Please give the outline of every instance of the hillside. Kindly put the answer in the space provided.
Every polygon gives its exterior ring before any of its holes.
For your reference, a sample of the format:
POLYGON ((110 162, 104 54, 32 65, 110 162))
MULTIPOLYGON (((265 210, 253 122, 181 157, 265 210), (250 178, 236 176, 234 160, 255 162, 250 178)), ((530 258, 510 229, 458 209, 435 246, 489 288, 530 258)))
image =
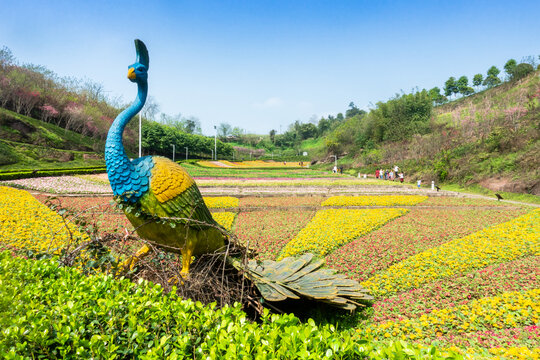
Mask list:
POLYGON ((81 166, 97 166, 104 165, 103 151, 104 141, 79 134, 73 131, 64 129, 55 125, 21 115, 0 107, 0 169, 20 169, 65 168, 81 166))
POLYGON ((404 140, 397 141, 361 142, 362 138, 372 125, 373 119, 384 104, 379 102, 376 109, 365 115, 349 118, 329 135, 324 145, 324 154, 319 159, 328 164, 333 162, 332 154, 340 154, 340 164, 357 171, 372 173, 378 168, 388 169, 397 164, 405 173, 407 181, 421 179, 425 182, 454 183, 465 185, 475 184, 494 191, 505 191, 540 195, 539 161, 540 157, 540 70, 520 80, 504 83, 496 87, 434 107, 424 127, 404 140), (334 139, 340 139, 339 147, 332 148, 334 139))

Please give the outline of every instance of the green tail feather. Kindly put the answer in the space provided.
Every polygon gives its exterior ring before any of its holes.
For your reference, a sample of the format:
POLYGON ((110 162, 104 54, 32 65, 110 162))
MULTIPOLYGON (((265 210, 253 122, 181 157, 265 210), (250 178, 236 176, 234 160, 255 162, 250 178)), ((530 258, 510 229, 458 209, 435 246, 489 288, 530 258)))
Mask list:
POLYGON ((348 310, 353 310, 362 305, 359 301, 373 299, 361 285, 354 280, 347 279, 344 275, 337 274, 334 269, 320 269, 324 264, 324 260, 314 258, 313 254, 305 254, 298 258, 289 257, 277 262, 269 260, 261 261, 250 260, 246 266, 236 259, 231 259, 232 266, 243 272, 245 276, 251 280, 258 289, 265 300, 275 302, 290 299, 303 299, 320 301, 336 307, 348 310))

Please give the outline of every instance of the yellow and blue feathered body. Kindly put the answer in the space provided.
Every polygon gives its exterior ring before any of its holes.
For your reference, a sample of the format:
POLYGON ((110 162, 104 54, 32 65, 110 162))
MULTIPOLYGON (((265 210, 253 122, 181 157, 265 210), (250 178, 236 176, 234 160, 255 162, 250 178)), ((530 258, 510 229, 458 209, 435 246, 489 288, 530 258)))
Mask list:
POLYGON ((136 229, 137 233, 143 238, 149 240, 154 244, 173 252, 184 253, 188 256, 212 252, 224 246, 226 239, 205 204, 198 188, 193 180, 181 166, 163 157, 146 157, 142 162, 152 162, 149 170, 149 186, 147 191, 134 203, 120 199, 127 217, 136 229))
POLYGON ((181 166, 163 157, 147 157, 131 160, 126 155, 122 140, 122 135, 126 125, 142 108, 147 96, 147 72, 149 65, 148 53, 143 43, 136 39, 137 61, 129 66, 128 78, 139 86, 137 96, 132 105, 119 114, 109 129, 105 149, 105 157, 108 177, 115 197, 140 236, 158 246, 183 255, 183 272, 187 273, 191 256, 215 251, 225 245, 226 238, 210 214, 194 181, 181 166))

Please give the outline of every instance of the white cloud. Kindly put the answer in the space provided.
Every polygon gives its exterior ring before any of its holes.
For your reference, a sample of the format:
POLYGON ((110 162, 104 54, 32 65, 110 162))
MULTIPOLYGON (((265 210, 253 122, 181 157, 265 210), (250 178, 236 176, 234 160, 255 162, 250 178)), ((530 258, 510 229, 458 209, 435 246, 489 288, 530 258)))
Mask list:
POLYGON ((257 102, 251 105, 254 106, 252 107, 265 109, 268 108, 276 108, 281 107, 282 104, 283 106, 283 100, 278 97, 271 97, 269 98, 268 98, 262 102, 257 102))

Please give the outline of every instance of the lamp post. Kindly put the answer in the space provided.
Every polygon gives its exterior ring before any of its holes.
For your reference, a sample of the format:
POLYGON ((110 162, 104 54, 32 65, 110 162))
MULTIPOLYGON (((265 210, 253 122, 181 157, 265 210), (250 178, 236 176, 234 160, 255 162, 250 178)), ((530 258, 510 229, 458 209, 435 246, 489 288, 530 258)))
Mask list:
POLYGON ((173 163, 175 160, 175 144, 171 144, 172 148, 173 148, 173 152, 172 157, 173 163))
POLYGON ((139 148, 139 158, 142 157, 142 112, 139 112, 139 148))
POLYGON ((212 155, 212 161, 214 158, 214 151, 215 150, 211 149, 212 155))
POLYGON ((214 124, 215 134, 215 142, 214 153, 215 159, 217 162, 217 128, 214 124))
POLYGON ((186 153, 186 160, 188 160, 188 147, 185 147, 186 153))

